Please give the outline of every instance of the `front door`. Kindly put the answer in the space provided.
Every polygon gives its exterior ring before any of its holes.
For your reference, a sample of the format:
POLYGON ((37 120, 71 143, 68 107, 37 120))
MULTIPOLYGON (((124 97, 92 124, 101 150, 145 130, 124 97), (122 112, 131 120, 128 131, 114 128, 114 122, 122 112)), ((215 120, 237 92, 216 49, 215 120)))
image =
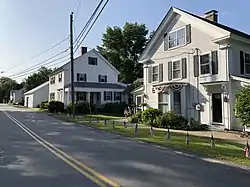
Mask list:
POLYGON ((213 123, 216 124, 216 123, 218 124, 222 123, 222 100, 221 93, 212 93, 212 113, 213 123))
POLYGON ((26 107, 30 106, 29 105, 29 97, 26 97, 26 107))

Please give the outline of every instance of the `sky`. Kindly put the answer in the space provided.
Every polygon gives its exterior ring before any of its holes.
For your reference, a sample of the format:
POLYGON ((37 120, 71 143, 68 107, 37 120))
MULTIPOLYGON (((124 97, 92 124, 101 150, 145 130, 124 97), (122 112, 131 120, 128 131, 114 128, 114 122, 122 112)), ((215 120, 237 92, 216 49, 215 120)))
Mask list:
MULTIPOLYGON (((95 8, 100 0, 0 0, 0 21, 1 25, 0 34, 0 72, 5 71, 0 76, 9 76, 28 68, 60 52, 69 46, 69 42, 67 41, 53 49, 37 57, 32 59, 32 57, 51 47, 69 36, 69 14, 74 11, 74 39, 86 23, 95 8)), ((214 9, 219 10, 219 22, 226 25, 230 26, 247 33, 250 33, 250 24, 245 24, 246 20, 248 23, 249 14, 250 1, 246 0, 235 1, 233 0, 211 0, 207 1, 197 0, 110 0, 100 17, 84 41, 83 45, 90 48, 94 48, 102 43, 101 38, 107 27, 119 26, 121 27, 127 22, 135 22, 145 24, 150 31, 155 30, 165 15, 172 6, 203 16, 205 12, 214 9)), ((20 77, 16 80, 21 81, 24 77, 20 77)), ((76 52, 77 57, 81 52, 76 52)))

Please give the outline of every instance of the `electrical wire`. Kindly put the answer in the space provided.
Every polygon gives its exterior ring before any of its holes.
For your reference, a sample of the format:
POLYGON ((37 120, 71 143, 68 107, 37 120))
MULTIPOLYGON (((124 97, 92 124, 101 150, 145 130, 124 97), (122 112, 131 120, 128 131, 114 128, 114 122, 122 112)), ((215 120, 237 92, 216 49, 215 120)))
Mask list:
MULTIPOLYGON (((63 43, 69 39, 69 37, 68 37, 64 39, 54 45, 39 53, 35 55, 29 59, 27 60, 32 60, 51 50, 58 46, 59 45, 63 43)), ((5 70, 6 71, 8 71, 15 68, 21 66, 19 65, 23 65, 23 63, 18 63, 20 64, 17 64, 5 70)))
POLYGON ((107 0, 104 5, 100 11, 92 24, 85 35, 82 39, 80 43, 76 48, 74 52, 75 53, 83 42, 84 40, 88 35, 90 31, 100 16, 106 6, 109 1, 110 0, 107 0))
POLYGON ((77 44, 87 28, 88 28, 89 25, 93 19, 95 15, 100 7, 104 0, 101 0, 90 17, 85 25, 77 37, 73 44, 76 44, 77 46, 77 44))
POLYGON ((12 78, 12 79, 16 79, 22 77, 23 77, 36 72, 42 67, 47 67, 47 68, 60 64, 64 63, 69 61, 69 58, 63 60, 53 64, 51 64, 52 63, 61 59, 65 58, 66 56, 66 55, 62 57, 52 61, 50 63, 46 64, 39 67, 37 67, 26 72, 13 77, 12 78), (47 66, 45 66, 49 64, 50 64, 52 65, 47 66))
POLYGON ((24 72, 31 70, 29 69, 33 69, 37 67, 42 65, 47 64, 46 62, 64 53, 68 51, 68 49, 67 49, 63 51, 62 51, 59 53, 53 56, 42 61, 37 63, 34 65, 30 67, 20 71, 10 76, 11 77, 15 76, 19 74, 26 73, 24 72))

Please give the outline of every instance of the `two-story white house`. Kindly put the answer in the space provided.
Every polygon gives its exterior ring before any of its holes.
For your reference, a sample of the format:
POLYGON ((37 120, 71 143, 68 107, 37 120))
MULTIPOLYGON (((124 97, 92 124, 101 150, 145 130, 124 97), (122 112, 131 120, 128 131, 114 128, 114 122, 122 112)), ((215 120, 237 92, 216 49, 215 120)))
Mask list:
MULTIPOLYGON (((99 107, 105 103, 118 102, 127 102, 128 98, 127 87, 125 84, 118 82, 119 71, 98 52, 94 49, 87 51, 87 47, 82 47, 80 56, 74 59, 74 83, 75 97, 74 95, 76 101, 84 101, 89 102, 99 107)), ((66 106, 71 100, 71 68, 70 61, 59 68, 54 73, 50 75, 49 88, 49 100, 55 100, 63 102, 66 106)))
POLYGON ((246 83, 250 83, 250 35, 244 33, 224 25, 218 23, 218 12, 214 10, 207 12, 203 17, 172 7, 164 18, 160 24, 151 40, 140 57, 139 61, 143 63, 144 71, 144 85, 133 91, 136 103, 144 103, 145 108, 157 108, 163 111, 173 111, 188 118, 194 118, 202 123, 221 128, 232 129, 238 129, 242 128, 237 119, 234 112, 235 93, 246 83))

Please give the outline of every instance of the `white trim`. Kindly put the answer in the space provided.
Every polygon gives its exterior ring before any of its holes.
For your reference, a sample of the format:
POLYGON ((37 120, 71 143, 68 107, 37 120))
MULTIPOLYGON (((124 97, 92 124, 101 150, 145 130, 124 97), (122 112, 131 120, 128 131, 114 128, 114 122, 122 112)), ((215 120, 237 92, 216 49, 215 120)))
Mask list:
POLYGON ((231 78, 234 80, 242 82, 249 83, 250 85, 250 78, 245 78, 231 75, 231 78))
POLYGON ((46 82, 40 85, 25 93, 23 94, 26 95, 33 94, 35 92, 44 87, 49 85, 49 81, 46 82))
POLYGON ((182 78, 182 58, 178 58, 178 59, 175 60, 175 59, 171 61, 172 69, 172 81, 175 81, 183 79, 182 78), (177 62, 178 60, 180 63, 180 77, 178 78, 174 78, 173 73, 174 72, 173 67, 173 62, 177 62))
POLYGON ((152 84, 155 83, 159 82, 159 64, 156 64, 151 66, 152 68, 151 76, 152 80, 151 84, 152 82, 152 84), (153 68, 157 66, 158 68, 158 80, 154 81, 153 78, 153 68))
POLYGON ((187 46, 186 37, 186 25, 181 27, 180 27, 173 30, 168 33, 166 37, 168 37, 167 39, 168 45, 168 51, 181 47, 185 46, 186 44, 187 46), (180 45, 177 45, 177 33, 179 30, 183 29, 184 29, 184 34, 185 32, 184 39, 184 44, 180 45), (173 47, 170 48, 169 44, 169 35, 175 32, 176 32, 176 45, 177 46, 173 47))
POLYGON ((211 76, 212 74, 212 58, 211 51, 209 52, 205 52, 199 55, 199 60, 198 58, 199 62, 199 76, 200 78, 208 76, 211 76), (209 55, 209 73, 203 74, 201 74, 201 56, 203 56, 204 55, 209 55))

